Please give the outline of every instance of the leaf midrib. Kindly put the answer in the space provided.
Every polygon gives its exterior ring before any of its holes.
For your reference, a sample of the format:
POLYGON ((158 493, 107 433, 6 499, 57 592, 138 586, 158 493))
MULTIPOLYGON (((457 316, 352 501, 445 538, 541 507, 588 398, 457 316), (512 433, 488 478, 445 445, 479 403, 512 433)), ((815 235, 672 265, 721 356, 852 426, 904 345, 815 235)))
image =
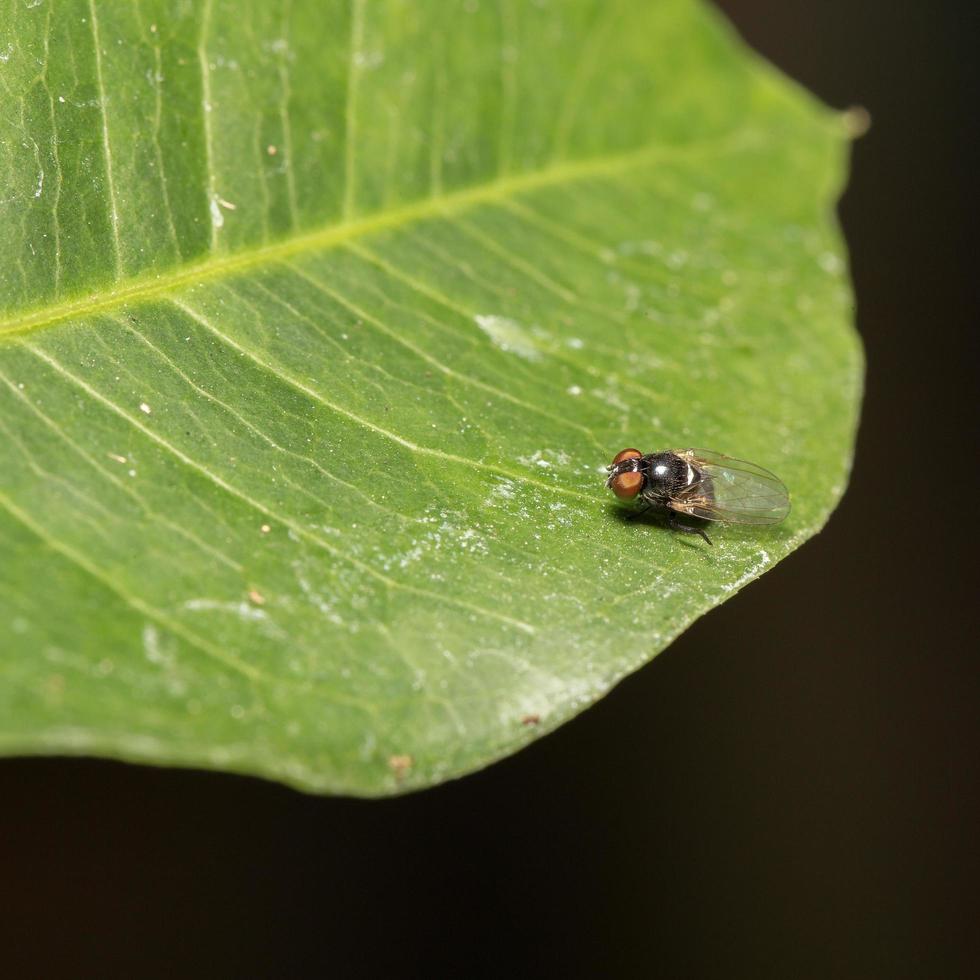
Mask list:
MULTIPOLYGON (((667 145, 647 145, 627 153, 592 157, 582 161, 554 163, 542 170, 507 176, 349 221, 345 221, 263 246, 205 260, 160 274, 136 277, 98 292, 24 312, 0 325, 0 341, 54 325, 69 319, 85 317, 170 294, 185 286, 226 278, 249 269, 270 265, 300 254, 338 247, 377 232, 452 214, 478 205, 506 199, 527 191, 586 179, 598 175, 620 173, 662 159, 682 156, 693 151, 722 151, 734 148, 732 135, 709 140, 667 145)), ((751 140, 751 134, 743 133, 734 140, 740 145, 751 140)))

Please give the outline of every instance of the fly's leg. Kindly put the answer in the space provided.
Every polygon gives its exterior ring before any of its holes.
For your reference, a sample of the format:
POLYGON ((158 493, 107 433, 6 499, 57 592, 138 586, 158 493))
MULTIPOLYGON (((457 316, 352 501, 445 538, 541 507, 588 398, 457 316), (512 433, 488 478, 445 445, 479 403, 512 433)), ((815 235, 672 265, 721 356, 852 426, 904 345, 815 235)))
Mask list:
POLYGON ((639 519, 645 514, 649 513, 655 507, 652 503, 641 498, 639 503, 627 510, 624 515, 627 520, 634 521, 639 519))
POLYGON ((671 511, 667 524, 668 528, 674 531, 689 534, 693 534, 701 536, 710 547, 712 543, 703 528, 698 527, 693 527, 682 523, 678 520, 676 512, 671 511))

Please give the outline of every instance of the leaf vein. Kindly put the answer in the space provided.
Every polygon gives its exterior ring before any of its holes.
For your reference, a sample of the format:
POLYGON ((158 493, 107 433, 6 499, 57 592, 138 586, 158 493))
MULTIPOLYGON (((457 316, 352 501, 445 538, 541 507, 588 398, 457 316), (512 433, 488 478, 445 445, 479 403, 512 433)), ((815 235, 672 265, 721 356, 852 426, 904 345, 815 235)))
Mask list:
POLYGON ((110 223, 112 228, 116 276, 117 280, 123 277, 121 246, 119 232, 119 215, 114 181, 111 149, 108 128, 107 95, 102 72, 102 56, 95 0, 89 0, 89 7, 95 57, 96 76, 102 121, 102 139, 107 186, 110 208, 110 223))
MULTIPOLYGON (((331 544, 287 516, 268 507, 231 484, 192 458, 71 372, 50 355, 31 344, 24 343, 25 348, 95 400, 127 421, 135 428, 187 466, 201 474, 225 492, 246 504, 265 517, 269 517, 333 556, 347 562, 392 590, 401 590, 449 605, 458 607, 533 635, 536 631, 530 624, 463 600, 418 587, 393 579, 331 544)), ((210 326, 194 313, 186 311, 205 326, 210 326)), ((210 327, 218 337, 224 336, 210 327)))
POLYGON ((700 151, 721 152, 732 147, 732 139, 722 139, 703 144, 695 143, 645 147, 623 154, 595 157, 573 163, 563 163, 518 175, 506 176, 449 193, 440 198, 428 198, 284 239, 274 243, 223 255, 214 255, 200 262, 176 268, 169 272, 140 275, 107 289, 43 307, 22 312, 0 326, 0 337, 19 334, 120 306, 166 296, 182 288, 229 277, 297 255, 335 248, 367 236, 435 218, 446 218, 482 203, 493 203, 534 190, 604 175, 614 177, 663 159, 700 151))

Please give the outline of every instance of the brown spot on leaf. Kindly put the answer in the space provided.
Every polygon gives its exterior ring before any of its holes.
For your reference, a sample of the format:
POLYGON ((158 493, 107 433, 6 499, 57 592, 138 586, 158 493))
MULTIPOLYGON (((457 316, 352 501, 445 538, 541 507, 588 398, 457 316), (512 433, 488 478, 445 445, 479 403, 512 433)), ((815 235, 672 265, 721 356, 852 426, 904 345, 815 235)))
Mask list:
POLYGON ((403 779, 414 763, 413 756, 406 754, 401 754, 397 755, 393 755, 389 758, 388 763, 389 767, 399 781, 403 779))

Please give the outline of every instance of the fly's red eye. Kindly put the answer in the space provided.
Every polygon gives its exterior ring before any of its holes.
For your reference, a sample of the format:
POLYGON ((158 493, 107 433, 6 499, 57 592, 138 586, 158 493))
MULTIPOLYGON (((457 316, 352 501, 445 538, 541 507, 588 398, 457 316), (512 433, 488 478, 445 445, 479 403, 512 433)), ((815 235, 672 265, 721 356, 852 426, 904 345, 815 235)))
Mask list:
POLYGON ((611 465, 615 465, 625 460, 642 456, 642 453, 638 450, 634 448, 628 448, 619 452, 614 458, 611 465))
POLYGON ((611 488, 618 498, 625 500, 630 500, 636 497, 640 490, 644 482, 644 478, 642 474, 638 472, 626 472, 617 475, 612 480, 610 484, 611 488))

